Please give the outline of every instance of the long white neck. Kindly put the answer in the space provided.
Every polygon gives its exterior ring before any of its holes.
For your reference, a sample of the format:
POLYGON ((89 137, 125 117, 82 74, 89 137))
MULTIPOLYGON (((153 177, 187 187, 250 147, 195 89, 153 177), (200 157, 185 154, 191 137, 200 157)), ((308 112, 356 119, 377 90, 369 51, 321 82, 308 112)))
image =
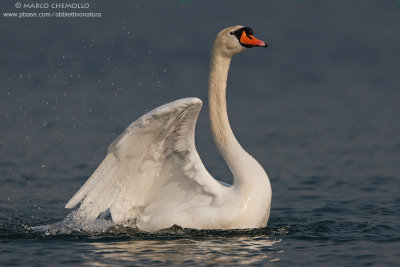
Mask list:
POLYGON ((226 90, 228 73, 230 65, 231 58, 220 54, 218 50, 214 46, 211 58, 209 84, 209 92, 208 96, 209 106, 209 114, 212 134, 217 147, 222 156, 227 163, 234 177, 234 181, 233 185, 239 187, 243 186, 246 182, 249 183, 249 169, 253 167, 254 163, 258 164, 241 146, 235 137, 230 126, 228 118, 226 100, 226 90))

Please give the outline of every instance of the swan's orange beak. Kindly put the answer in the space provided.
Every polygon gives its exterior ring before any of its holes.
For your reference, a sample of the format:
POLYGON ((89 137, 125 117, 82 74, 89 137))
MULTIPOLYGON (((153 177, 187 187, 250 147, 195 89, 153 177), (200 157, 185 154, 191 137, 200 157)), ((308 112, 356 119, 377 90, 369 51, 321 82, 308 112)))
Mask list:
POLYGON ((245 31, 242 31, 242 34, 240 38, 240 43, 251 47, 255 46, 268 47, 268 43, 263 41, 256 38, 252 35, 247 35, 245 31))

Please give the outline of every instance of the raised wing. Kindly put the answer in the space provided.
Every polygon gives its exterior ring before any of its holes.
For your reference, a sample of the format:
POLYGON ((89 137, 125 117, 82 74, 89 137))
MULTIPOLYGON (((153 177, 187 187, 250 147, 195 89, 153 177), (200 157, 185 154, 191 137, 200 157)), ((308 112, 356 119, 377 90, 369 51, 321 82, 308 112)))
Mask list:
POLYGON ((82 201, 79 211, 80 215, 90 219, 96 219, 103 211, 110 210, 114 222, 122 222, 129 219, 133 219, 140 215, 150 216, 155 215, 159 212, 172 211, 178 211, 195 206, 209 205, 215 197, 219 196, 223 187, 208 173, 200 159, 195 147, 194 137, 195 125, 203 102, 197 98, 185 98, 166 104, 147 113, 134 122, 109 146, 108 154, 98 168, 67 204, 65 208, 72 208, 82 201))

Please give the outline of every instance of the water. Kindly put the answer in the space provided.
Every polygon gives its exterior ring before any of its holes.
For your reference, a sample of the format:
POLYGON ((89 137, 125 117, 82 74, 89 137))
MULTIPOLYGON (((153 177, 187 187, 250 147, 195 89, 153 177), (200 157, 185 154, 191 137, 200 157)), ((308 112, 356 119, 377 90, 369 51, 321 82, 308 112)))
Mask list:
MULTIPOLYGON (((137 1, 91 2, 90 11, 102 12, 102 19, 0 19, 0 182, 0 264, 5 265, 98 265, 191 264, 212 265, 245 264, 273 266, 310 265, 338 266, 394 265, 400 261, 400 182, 400 111, 399 107, 400 63, 400 3, 389 1, 245 1, 137 1), (212 39, 221 28, 239 23, 253 27, 256 36, 272 44, 268 49, 252 49, 233 58, 228 87, 228 106, 232 127, 239 141, 265 168, 270 177, 273 191, 271 217, 266 229, 235 231, 197 231, 176 227, 154 234, 143 233, 131 228, 117 227, 101 231, 78 232, 70 231, 33 231, 32 227, 57 223, 71 212, 63 207, 104 158, 108 144, 133 120, 156 106, 182 97, 197 96, 206 101, 208 62, 212 39)), ((200 115, 196 131, 196 141, 200 156, 211 173, 221 181, 231 182, 231 174, 218 155, 209 132, 206 104, 200 115)), ((14 12, 14 1, 2 1, 0 12, 14 12)))

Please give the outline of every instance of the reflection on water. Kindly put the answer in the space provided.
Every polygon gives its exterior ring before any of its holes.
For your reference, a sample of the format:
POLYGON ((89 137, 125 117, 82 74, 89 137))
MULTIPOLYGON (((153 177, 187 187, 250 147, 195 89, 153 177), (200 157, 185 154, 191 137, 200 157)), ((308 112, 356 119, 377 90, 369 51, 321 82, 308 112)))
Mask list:
POLYGON ((93 246, 92 253, 84 256, 88 261, 87 263, 94 266, 99 266, 108 265, 114 262, 137 263, 142 263, 181 264, 208 264, 212 263, 219 264, 248 264, 263 263, 264 266, 268 261, 271 265, 280 260, 279 255, 282 251, 274 248, 275 243, 281 242, 281 239, 277 240, 269 240, 265 237, 235 237, 233 238, 222 238, 210 240, 177 239, 173 240, 137 240, 122 242, 99 242, 89 243, 93 246))
MULTIPOLYGON (((395 1, 270 1, 222 1, 211 6, 200 1, 97 1, 93 1, 93 8, 105 14, 100 20, 19 20, 1 20, 0 37, 8 42, 0 42, 0 126, 0 266, 18 265, 22 266, 143 265, 147 264, 176 265, 239 264, 299 266, 369 266, 374 265, 397 266, 400 261, 400 200, 399 196, 400 150, 400 95, 399 4, 395 1), (253 50, 234 58, 229 79, 228 109, 232 126, 239 141, 268 171, 274 193, 268 229, 249 233, 185 232, 181 235, 173 231, 162 236, 146 235, 133 231, 109 231, 97 234, 76 232, 77 228, 58 224, 51 228, 37 227, 38 233, 31 231, 29 226, 52 224, 63 219, 70 212, 64 209, 65 204, 103 159, 108 145, 127 125, 144 112, 161 104, 184 97, 197 96, 205 101, 196 129, 197 149, 206 166, 216 178, 230 182, 231 175, 213 143, 208 124, 206 94, 210 48, 216 32, 223 27, 244 22, 273 44, 265 51, 253 50)), ((13 13, 10 1, 0 1, 1 9, 13 13)), ((102 230, 102 225, 96 224, 93 228, 102 230)))

